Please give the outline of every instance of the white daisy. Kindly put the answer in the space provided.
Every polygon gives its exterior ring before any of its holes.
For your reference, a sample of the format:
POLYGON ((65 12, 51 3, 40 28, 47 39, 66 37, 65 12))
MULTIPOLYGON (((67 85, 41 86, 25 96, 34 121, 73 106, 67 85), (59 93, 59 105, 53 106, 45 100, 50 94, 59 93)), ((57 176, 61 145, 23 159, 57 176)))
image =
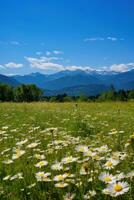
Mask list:
POLYGON ((52 170, 59 171, 63 169, 63 167, 61 163, 59 162, 56 163, 51 166, 51 168, 52 170))
POLYGON ((115 167, 113 166, 116 166, 119 162, 119 160, 117 160, 110 158, 110 160, 109 158, 105 164, 104 165, 105 170, 106 169, 111 169, 115 167))
POLYGON ((65 164, 69 164, 70 163, 75 162, 79 159, 78 158, 70 156, 63 158, 61 162, 65 164))
POLYGON ((83 153, 88 152, 88 146, 84 145, 77 145, 79 146, 75 146, 77 147, 75 148, 77 152, 79 152, 83 153))
POLYGON ((53 180, 56 181, 62 181, 66 179, 68 177, 69 177, 70 174, 69 173, 65 173, 65 174, 56 175, 53 180))
POLYGON ((60 182, 58 183, 57 184, 56 182, 55 187, 60 188, 64 188, 68 186, 68 183, 60 182))
POLYGON ((67 194, 63 196, 63 200, 73 200, 76 195, 73 193, 74 194, 69 193, 65 193, 67 194))
POLYGON ((37 174, 36 172, 36 176, 35 174, 37 181, 41 181, 48 182, 52 180, 48 177, 52 174, 50 173, 38 172, 37 174))
POLYGON ((24 152, 26 151, 18 149, 14 149, 14 153, 12 157, 13 160, 17 159, 26 153, 24 152))
POLYGON ((99 176, 99 180, 100 180, 106 183, 107 185, 107 183, 111 183, 115 181, 116 180, 114 176, 113 175, 106 172, 102 172, 99 176))
POLYGON ((107 188, 107 189, 109 192, 110 196, 111 196, 115 197, 123 194, 129 191, 129 186, 127 182, 118 182, 110 184, 109 184, 107 188))
POLYGON ((35 163, 35 167, 40 168, 44 166, 48 165, 48 162, 44 160, 45 161, 41 161, 36 164, 35 163))

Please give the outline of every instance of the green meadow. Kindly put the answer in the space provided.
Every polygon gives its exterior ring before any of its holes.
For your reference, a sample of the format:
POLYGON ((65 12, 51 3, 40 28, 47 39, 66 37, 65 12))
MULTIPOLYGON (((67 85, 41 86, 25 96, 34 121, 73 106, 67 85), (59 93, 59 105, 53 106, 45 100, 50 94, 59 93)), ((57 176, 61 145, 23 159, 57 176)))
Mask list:
POLYGON ((91 199, 102 200, 119 199, 130 200, 134 199, 134 103, 130 102, 124 103, 120 102, 108 103, 19 103, 1 103, 0 106, 0 200, 70 200, 74 199, 78 200, 91 199))

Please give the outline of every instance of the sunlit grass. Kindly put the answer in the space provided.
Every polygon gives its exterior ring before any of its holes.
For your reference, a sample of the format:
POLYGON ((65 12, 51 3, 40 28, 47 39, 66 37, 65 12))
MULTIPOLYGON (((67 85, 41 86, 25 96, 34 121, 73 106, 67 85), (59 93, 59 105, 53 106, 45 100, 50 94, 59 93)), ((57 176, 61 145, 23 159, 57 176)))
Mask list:
POLYGON ((76 107, 75 103, 24 103, 20 104, 10 103, 6 103, 0 104, 0 200, 22 200, 27 199, 33 200, 64 199, 68 200, 75 199, 94 199, 98 200, 109 199, 133 199, 134 189, 134 103, 117 103, 79 103, 76 107))

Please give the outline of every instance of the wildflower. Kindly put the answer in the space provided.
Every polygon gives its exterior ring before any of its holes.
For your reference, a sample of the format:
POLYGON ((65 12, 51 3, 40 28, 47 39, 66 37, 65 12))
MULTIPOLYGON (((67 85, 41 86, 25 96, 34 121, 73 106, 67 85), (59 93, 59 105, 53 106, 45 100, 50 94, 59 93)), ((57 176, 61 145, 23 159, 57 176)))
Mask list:
POLYGON ((109 169, 115 168, 113 167, 116 166, 119 162, 119 161, 111 158, 109 159, 108 160, 104 165, 104 168, 109 169))
POLYGON ((115 181, 115 177, 111 174, 104 172, 100 174, 99 179, 100 180, 106 183, 107 185, 107 183, 111 183, 115 181))
POLYGON ((90 190, 82 197, 86 200, 91 199, 92 196, 93 198, 96 194, 96 191, 94 190, 90 190))
POLYGON ((22 141, 16 143, 17 146, 21 146, 29 141, 27 140, 29 139, 26 139, 22 141))
POLYGON ((40 143, 35 142, 33 143, 32 143, 28 145, 27 144, 27 148, 34 148, 40 144, 40 143))
POLYGON ((116 174, 116 180, 118 180, 118 181, 125 178, 126 177, 124 173, 118 173, 120 174, 116 174))
POLYGON ((79 187, 83 184, 82 181, 78 181, 75 185, 78 187, 79 187))
POLYGON ((47 182, 52 180, 48 177, 52 174, 50 173, 38 172, 37 174, 36 172, 36 176, 35 174, 37 181, 46 181, 47 182))
POLYGON ((56 175, 53 180, 56 181, 62 181, 66 179, 70 174, 68 173, 64 173, 66 174, 56 175))
POLYGON ((129 191, 129 186, 127 182, 118 182, 110 184, 109 184, 107 188, 107 189, 109 192, 110 196, 111 196, 115 197, 123 194, 129 191))
POLYGON ((10 180, 19 179, 23 179, 23 174, 21 173, 17 173, 17 174, 11 177, 10 176, 10 180))
POLYGON ((86 152, 84 152, 84 156, 89 157, 94 157, 98 154, 95 152, 93 152, 89 150, 86 152))
POLYGON ((45 161, 41 161, 36 164, 35 167, 40 168, 44 166, 48 165, 48 162, 44 160, 45 161))
POLYGON ((121 159, 119 160, 124 160, 126 158, 127 154, 122 152, 113 152, 112 157, 113 159, 117 160, 121 159))
POLYGON ((6 130, 10 127, 7 126, 3 126, 2 129, 4 130, 6 130))
POLYGON ((4 164, 9 164, 13 163, 13 160, 8 159, 8 160, 3 161, 4 164))
POLYGON ((107 153, 109 150, 107 145, 104 145, 100 147, 99 146, 98 151, 101 153, 107 153))
POLYGON ((68 186, 68 183, 62 182, 58 182, 60 183, 56 183, 55 186, 55 187, 60 188, 64 188, 68 186))
POLYGON ((76 195, 73 193, 74 194, 69 193, 65 193, 67 194, 63 196, 63 200, 73 200, 76 195))
POLYGON ((29 189, 30 189, 36 186, 36 183, 34 183, 28 186, 26 187, 29 189))
POLYGON ((16 149, 15 148, 14 153, 12 157, 13 160, 17 159, 26 153, 25 152, 24 150, 16 149))
POLYGON ((5 177, 2 179, 5 181, 10 179, 11 175, 9 175, 5 177))
POLYGON ((106 195, 109 195, 110 193, 109 189, 106 188, 102 190, 102 193, 106 195))
POLYGON ((74 162, 78 160, 79 159, 71 156, 70 156, 68 157, 63 158, 61 162, 65 164, 68 164, 74 162))
POLYGON ((53 164, 51 167, 52 170, 59 171, 63 169, 63 167, 61 163, 59 162, 60 163, 56 162, 58 163, 53 164))
POLYGON ((77 151, 83 153, 88 152, 88 146, 84 145, 79 145, 75 148, 76 150, 77 151))
POLYGON ((40 154, 35 154, 34 157, 39 160, 41 160, 45 159, 45 156, 40 154))
POLYGON ((126 175, 126 178, 130 178, 130 179, 134 177, 134 170, 130 172, 126 175))
POLYGON ((5 150, 1 152, 1 155, 3 155, 7 152, 11 150, 11 148, 7 148, 9 149, 5 149, 5 150))

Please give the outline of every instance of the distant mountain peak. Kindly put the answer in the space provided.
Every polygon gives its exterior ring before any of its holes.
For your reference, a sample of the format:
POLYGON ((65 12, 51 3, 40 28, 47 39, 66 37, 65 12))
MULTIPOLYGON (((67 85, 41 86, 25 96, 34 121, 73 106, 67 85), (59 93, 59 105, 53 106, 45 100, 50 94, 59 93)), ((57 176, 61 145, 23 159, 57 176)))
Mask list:
POLYGON ((95 91, 100 91, 100 93, 103 88, 104 90, 112 84, 117 90, 120 89, 133 89, 134 87, 134 69, 124 72, 119 72, 103 70, 93 70, 87 69, 85 70, 79 69, 71 70, 67 69, 53 74, 43 74, 39 72, 35 72, 30 74, 20 76, 20 75, 9 77, 2 75, 0 77, 0 82, 7 83, 14 86, 20 83, 21 84, 35 84, 39 87, 47 91, 50 90, 54 92, 57 91, 68 91, 69 94, 69 89, 77 93, 77 90, 82 91, 80 90, 87 91, 87 95, 91 89, 91 87, 88 92, 88 87, 91 86, 92 88, 92 95, 93 93, 93 89, 95 93, 95 91))

